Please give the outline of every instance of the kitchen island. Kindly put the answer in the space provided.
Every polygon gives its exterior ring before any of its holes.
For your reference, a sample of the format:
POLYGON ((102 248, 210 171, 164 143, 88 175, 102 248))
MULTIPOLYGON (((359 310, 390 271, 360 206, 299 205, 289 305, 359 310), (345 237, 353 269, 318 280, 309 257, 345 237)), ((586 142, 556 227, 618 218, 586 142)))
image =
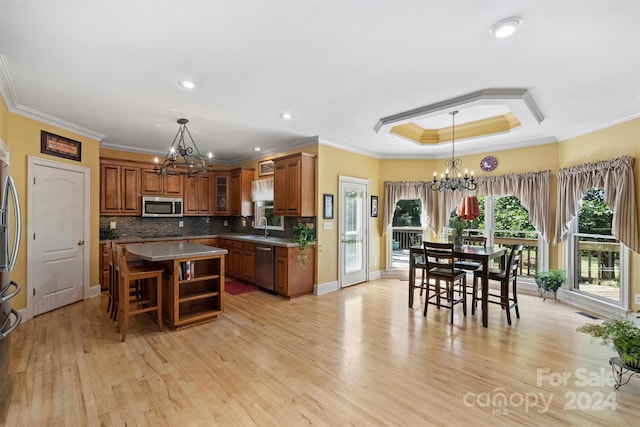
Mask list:
POLYGON ((215 319, 218 315, 224 311, 224 256, 229 252, 224 249, 188 242, 179 241, 175 242, 140 243, 127 245, 128 252, 146 261, 160 264, 164 270, 163 279, 163 299, 162 304, 163 314, 171 326, 178 328, 215 319))

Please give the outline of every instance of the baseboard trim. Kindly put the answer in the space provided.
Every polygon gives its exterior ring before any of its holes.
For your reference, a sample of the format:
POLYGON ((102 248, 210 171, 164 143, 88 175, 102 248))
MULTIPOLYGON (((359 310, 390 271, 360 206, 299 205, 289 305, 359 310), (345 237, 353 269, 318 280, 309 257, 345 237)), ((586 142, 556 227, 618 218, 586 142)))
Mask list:
POLYGON ((102 290, 100 285, 98 284, 99 285, 90 286, 88 290, 87 294, 84 299, 88 299, 97 297, 101 295, 102 290))
POLYGON ((328 282, 320 284, 316 284, 314 287, 314 294, 316 295, 320 295, 325 294, 339 290, 339 285, 338 281, 330 281, 332 282, 328 282))

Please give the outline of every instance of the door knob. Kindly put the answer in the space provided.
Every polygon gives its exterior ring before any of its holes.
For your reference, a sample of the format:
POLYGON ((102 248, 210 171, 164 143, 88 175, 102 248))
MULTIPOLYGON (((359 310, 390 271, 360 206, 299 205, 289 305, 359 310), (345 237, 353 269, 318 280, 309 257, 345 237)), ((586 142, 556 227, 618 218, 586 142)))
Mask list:
POLYGON ((84 240, 81 240, 77 242, 77 245, 80 246, 84 245, 85 241, 84 243, 84 240))

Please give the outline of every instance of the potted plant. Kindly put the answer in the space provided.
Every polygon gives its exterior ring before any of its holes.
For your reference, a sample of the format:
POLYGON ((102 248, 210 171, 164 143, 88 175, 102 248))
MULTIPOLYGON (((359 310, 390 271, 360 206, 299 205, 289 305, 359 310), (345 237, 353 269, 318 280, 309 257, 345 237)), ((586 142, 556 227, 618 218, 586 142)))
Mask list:
POLYGON ((601 323, 589 323, 581 326, 576 329, 578 332, 585 333, 600 339, 603 345, 610 345, 618 352, 622 364, 633 369, 640 369, 640 329, 636 324, 629 320, 623 319, 608 319, 601 323))
POLYGON ((306 261, 307 255, 306 250, 308 247, 316 244, 315 235, 313 226, 309 227, 304 223, 297 223, 293 228, 293 233, 291 241, 297 243, 299 251, 298 259, 301 265, 304 266, 306 265, 306 261))
POLYGON ((550 292, 553 293, 553 296, 555 299, 557 291, 566 281, 566 274, 564 270, 555 269, 551 269, 547 271, 538 272, 535 277, 536 285, 537 283, 539 295, 543 297, 544 301, 550 292))
POLYGON ((449 226, 451 230, 454 244, 456 246, 462 246, 463 242, 464 232, 466 226, 466 222, 457 216, 454 217, 449 220, 449 226))

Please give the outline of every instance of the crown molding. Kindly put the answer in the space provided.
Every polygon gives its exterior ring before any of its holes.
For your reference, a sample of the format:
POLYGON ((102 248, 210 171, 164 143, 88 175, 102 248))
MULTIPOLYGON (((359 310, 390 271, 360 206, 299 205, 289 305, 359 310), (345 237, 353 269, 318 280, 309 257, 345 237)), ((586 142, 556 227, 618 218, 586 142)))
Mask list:
POLYGON ((10 113, 16 114, 72 132, 101 142, 105 137, 105 135, 55 117, 20 104, 17 94, 11 80, 3 55, 0 55, 0 91, 10 113))

